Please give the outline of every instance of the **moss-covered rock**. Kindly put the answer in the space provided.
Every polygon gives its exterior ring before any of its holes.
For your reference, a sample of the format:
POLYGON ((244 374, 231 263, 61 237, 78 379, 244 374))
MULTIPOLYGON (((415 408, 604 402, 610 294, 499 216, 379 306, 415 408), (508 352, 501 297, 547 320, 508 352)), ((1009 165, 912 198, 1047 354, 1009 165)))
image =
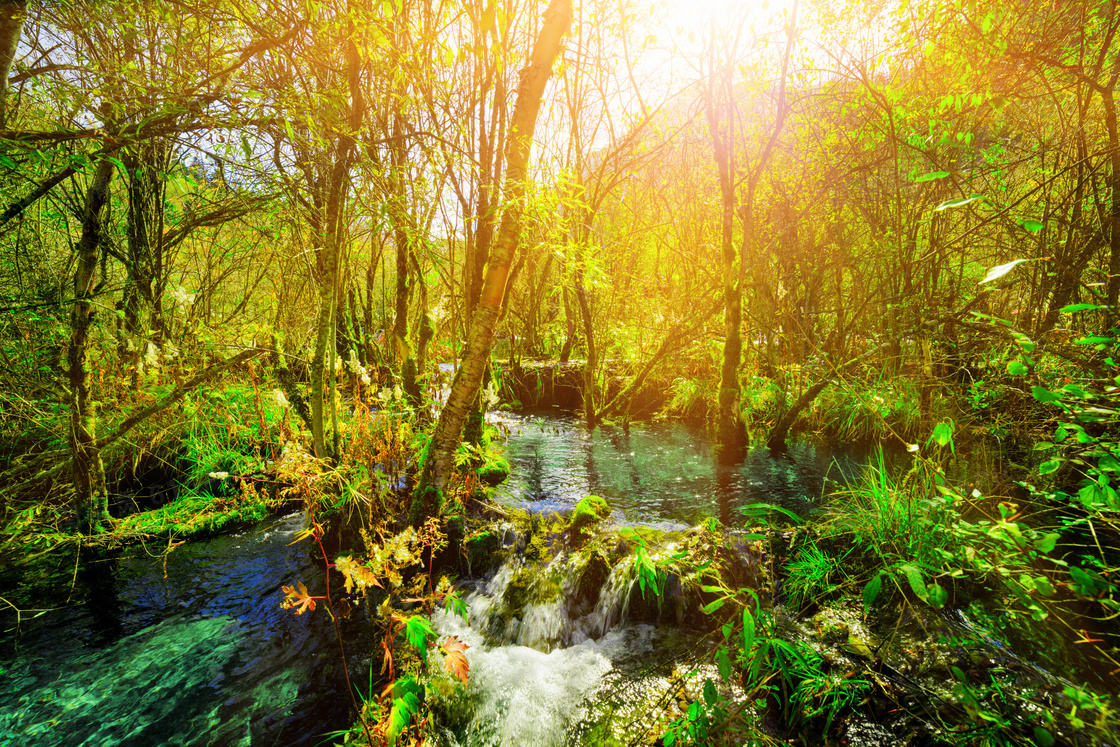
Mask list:
POLYGON ((181 539, 202 538, 252 525, 266 518, 280 507, 280 503, 262 494, 260 500, 240 499, 234 501, 203 494, 187 494, 160 509, 131 515, 118 522, 117 531, 125 541, 131 536, 142 537, 175 537, 181 539))
POLYGON ((482 483, 490 487, 494 487, 505 481, 509 476, 511 472, 511 467, 508 461, 503 456, 492 453, 487 453, 484 463, 476 470, 476 473, 482 483))
POLYGON ((589 495, 578 502, 569 519, 569 527, 572 539, 577 542, 582 541, 590 529, 611 516, 612 510, 605 499, 596 495, 589 495))
POLYGON ((466 558, 468 571, 473 575, 485 573, 495 568, 500 564, 502 557, 502 544, 498 532, 492 529, 485 529, 467 536, 463 541, 462 545, 466 558))
POLYGON ((561 581, 542 569, 528 567, 517 570, 510 579, 503 594, 500 615, 503 624, 514 618, 523 619, 527 605, 542 604, 557 601, 562 596, 561 581))

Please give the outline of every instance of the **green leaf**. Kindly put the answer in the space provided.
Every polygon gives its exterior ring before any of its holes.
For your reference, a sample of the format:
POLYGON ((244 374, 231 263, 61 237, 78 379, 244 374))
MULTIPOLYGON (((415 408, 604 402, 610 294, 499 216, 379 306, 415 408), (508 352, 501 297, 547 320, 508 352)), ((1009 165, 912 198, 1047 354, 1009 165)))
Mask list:
POLYGON ((1034 734, 1034 741, 1037 747, 1052 747, 1056 742, 1055 738, 1044 728, 1040 726, 1035 726, 1033 730, 1034 734))
POLYGON ((1114 338, 1099 336, 1092 336, 1088 337, 1084 337, 1074 341, 1074 344, 1081 345, 1090 345, 1108 343, 1114 342, 1114 338))
POLYGON ((394 682, 392 686, 392 705, 390 715, 386 729, 386 735, 390 746, 395 745, 397 739, 407 726, 413 717, 419 713, 424 697, 423 687, 412 678, 403 678, 394 682))
POLYGON ((1085 399, 1093 397, 1089 392, 1079 385, 1070 383, 1064 386, 1059 391, 1065 394, 1085 399))
POLYGON ((1057 394, 1043 387, 1036 386, 1032 388, 1032 396, 1038 401, 1042 403, 1054 403, 1060 401, 1060 396, 1057 394))
POLYGON ((1048 578, 1044 576, 1036 576, 1032 581, 1036 591, 1045 596, 1053 596, 1056 592, 1056 590, 1048 578))
POLYGON ((726 602, 726 598, 720 598, 706 605, 702 608, 703 614, 709 615, 723 607, 726 602))
POLYGON ((802 523, 801 517, 791 511, 780 506, 766 503, 755 503, 742 506, 737 510, 748 517, 754 519, 759 519, 769 524, 768 514, 773 511, 781 514, 790 519, 793 523, 798 524, 802 523))
POLYGON ((1083 303, 1079 303, 1077 304, 1071 304, 1064 307, 1059 310, 1059 313, 1072 313, 1082 311, 1103 309, 1108 307, 1106 305, 1083 303))
POLYGON ((1022 219, 1019 223, 1023 228, 1029 232, 1034 233, 1041 231, 1044 226, 1044 223, 1033 219, 1022 219))
POLYGON ((1077 594, 1084 596, 1095 596, 1100 589, 1105 587, 1098 584, 1097 579, 1100 577, 1095 573, 1086 571, 1076 566, 1070 566, 1069 571, 1070 575, 1073 580, 1074 590, 1077 594))
POLYGON ((914 179, 915 182, 924 182, 938 179, 942 179, 950 176, 950 172, 944 171, 935 171, 919 176, 914 179))
POLYGON ((920 569, 915 566, 907 564, 899 567, 909 583, 910 587, 917 596, 925 602, 927 598, 927 591, 923 575, 920 569))
POLYGON ((743 650, 748 653, 752 648, 754 644, 756 636, 756 630, 754 618, 749 608, 744 608, 743 613, 743 650))
POLYGON ((434 637, 435 634, 428 620, 421 616, 411 616, 405 620, 405 633, 407 641, 417 650, 422 660, 426 662, 426 658, 428 653, 428 641, 429 637, 434 637))
POLYGON ((944 607, 948 600, 948 593, 946 589, 937 583, 933 583, 926 587, 926 600, 928 604, 936 609, 940 609, 944 607))
POLYGON ((724 679, 729 679, 733 671, 733 667, 726 647, 722 646, 716 650, 716 662, 720 675, 724 679))
POLYGON ((1054 472, 1061 466, 1062 462, 1060 459, 1051 459, 1039 465, 1038 471, 1040 475, 1046 475, 1054 472))
POLYGON ((935 442, 942 447, 949 446, 955 455, 955 447, 953 439, 954 427, 954 423, 951 418, 946 422, 940 423, 935 427, 929 440, 927 440, 927 447, 930 443, 935 442))
POLYGON ((1013 329, 1011 333, 1016 342, 1025 353, 1030 353, 1034 351, 1036 347, 1035 343, 1026 335, 1013 329))
POLYGON ((703 696, 706 704, 710 707, 714 706, 719 698, 714 684, 710 678, 705 678, 703 689, 703 696))
POLYGON ((987 199, 982 195, 974 194, 967 198, 951 199, 943 202, 934 208, 935 211, 942 211, 950 208, 963 206, 978 200, 983 200, 987 199))
POLYGON ((1017 259, 1005 264, 991 268, 983 280, 980 281, 980 284, 988 283, 1003 277, 1020 264, 1030 261, 1029 259, 1017 259))
POLYGON ((880 593, 882 584, 882 580, 883 574, 880 573, 874 576, 865 586, 862 593, 865 612, 868 612, 880 593))
POLYGON ((1011 375, 1016 376, 1021 376, 1029 373, 1029 368, 1020 360, 1016 359, 1009 362, 1006 367, 1007 372, 1011 375))

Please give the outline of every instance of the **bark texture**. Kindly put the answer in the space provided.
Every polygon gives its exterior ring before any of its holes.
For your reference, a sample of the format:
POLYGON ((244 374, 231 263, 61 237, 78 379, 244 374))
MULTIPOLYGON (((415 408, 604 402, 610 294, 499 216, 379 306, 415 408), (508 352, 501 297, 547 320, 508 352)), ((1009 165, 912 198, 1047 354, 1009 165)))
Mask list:
POLYGON ((17 50, 23 27, 27 9, 27 0, 0 0, 0 129, 7 128, 7 105, 8 81, 17 50))
POLYGON ((96 417, 90 394, 89 377, 86 367, 87 345, 92 317, 92 299, 96 282, 102 230, 102 213, 109 196, 109 187, 114 168, 112 161, 105 159, 98 164, 85 198, 82 233, 76 252, 76 267, 74 277, 74 303, 71 315, 71 335, 68 352, 69 382, 71 397, 70 428, 70 442, 72 453, 72 474, 79 527, 84 534, 93 534, 103 530, 110 521, 100 450, 96 441, 96 417))

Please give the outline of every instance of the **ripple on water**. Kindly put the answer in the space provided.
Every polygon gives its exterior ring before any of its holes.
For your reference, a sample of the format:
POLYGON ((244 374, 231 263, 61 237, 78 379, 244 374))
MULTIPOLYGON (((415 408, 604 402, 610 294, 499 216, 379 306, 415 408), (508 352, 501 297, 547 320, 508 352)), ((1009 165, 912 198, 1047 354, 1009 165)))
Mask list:
MULTIPOLYGON (((71 560, 60 579, 26 568, 4 576, 0 584, 17 589, 21 606, 54 609, 0 636, 0 743, 23 747, 182 744, 216 745, 320 743, 323 732, 348 726, 349 706, 339 668, 337 645, 327 615, 295 615, 279 608, 282 585, 304 580, 315 594, 321 594, 322 575, 303 546, 287 546, 302 520, 295 515, 240 534, 184 545, 163 560, 137 551, 71 560)), ((0 624, 5 631, 15 623, 5 617, 0 624)))
POLYGON ((619 518, 629 523, 680 528, 712 515, 731 525, 737 523, 738 509, 750 503, 770 502, 802 514, 814 511, 827 479, 845 483, 861 472, 867 456, 849 448, 808 440, 792 442, 784 452, 774 453, 762 445, 752 447, 741 466, 717 467, 710 438, 705 429, 678 422, 635 423, 626 428, 604 424, 589 432, 576 418, 498 413, 491 417, 508 431, 504 447, 514 472, 503 488, 508 500, 536 511, 566 511, 587 494, 603 495, 616 509, 619 518))

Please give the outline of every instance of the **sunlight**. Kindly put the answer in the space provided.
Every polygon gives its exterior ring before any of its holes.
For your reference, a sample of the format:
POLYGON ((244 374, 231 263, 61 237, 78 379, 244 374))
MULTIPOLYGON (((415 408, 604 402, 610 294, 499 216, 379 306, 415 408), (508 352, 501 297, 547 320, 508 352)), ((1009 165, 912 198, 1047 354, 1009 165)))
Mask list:
POLYGON ((714 29, 717 36, 722 37, 739 28, 739 51, 751 49, 763 52, 770 42, 780 41, 782 25, 791 12, 794 0, 657 0, 643 8, 640 24, 645 41, 635 61, 634 76, 645 102, 655 105, 675 97, 702 72, 706 57, 703 52, 714 29))
POLYGON ((741 19, 749 25, 759 23, 783 12, 787 12, 792 5, 792 0, 659 0, 664 12, 663 23, 668 30, 679 28, 687 31, 708 23, 713 19, 726 30, 733 23, 741 19))

